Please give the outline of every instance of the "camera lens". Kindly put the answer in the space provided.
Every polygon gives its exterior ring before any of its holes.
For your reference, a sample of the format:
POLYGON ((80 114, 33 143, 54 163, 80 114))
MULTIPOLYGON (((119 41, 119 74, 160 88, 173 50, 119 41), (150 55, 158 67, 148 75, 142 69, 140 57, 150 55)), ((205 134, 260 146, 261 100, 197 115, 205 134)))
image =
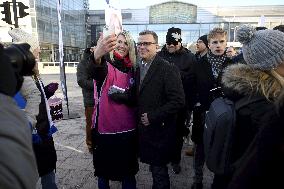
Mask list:
POLYGON ((13 44, 10 46, 4 49, 4 53, 8 56, 13 67, 17 73, 22 76, 28 76, 33 75, 33 69, 36 63, 35 58, 31 52, 29 51, 30 47, 31 46, 26 43, 22 43, 24 44, 13 44))

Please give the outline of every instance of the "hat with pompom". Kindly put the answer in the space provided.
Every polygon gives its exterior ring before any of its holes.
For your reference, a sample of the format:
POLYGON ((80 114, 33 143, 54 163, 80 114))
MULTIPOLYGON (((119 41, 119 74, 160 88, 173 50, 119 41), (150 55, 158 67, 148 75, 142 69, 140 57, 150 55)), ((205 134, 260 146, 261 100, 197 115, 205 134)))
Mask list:
POLYGON ((28 43, 31 47, 30 46, 30 51, 32 52, 37 48, 39 47, 39 43, 37 39, 33 36, 30 34, 19 28, 15 28, 9 31, 8 32, 11 37, 12 37, 13 41, 13 42, 18 43, 28 43))
POLYGON ((244 59, 248 65, 261 70, 270 70, 276 67, 284 62, 284 33, 276 30, 269 30, 271 29, 255 31, 256 29, 249 25, 243 25, 239 27, 236 37, 238 41, 243 44, 242 50, 244 59))

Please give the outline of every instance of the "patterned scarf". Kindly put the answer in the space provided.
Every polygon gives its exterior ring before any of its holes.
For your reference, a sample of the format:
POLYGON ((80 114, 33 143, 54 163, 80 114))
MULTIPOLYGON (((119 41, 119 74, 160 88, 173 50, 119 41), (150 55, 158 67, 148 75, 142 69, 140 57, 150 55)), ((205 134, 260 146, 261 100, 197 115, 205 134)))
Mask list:
POLYGON ((210 51, 209 50, 207 57, 210 64, 211 65, 214 78, 217 79, 220 73, 222 72, 224 63, 226 61, 226 57, 225 54, 221 55, 222 56, 216 55, 215 55, 210 51))

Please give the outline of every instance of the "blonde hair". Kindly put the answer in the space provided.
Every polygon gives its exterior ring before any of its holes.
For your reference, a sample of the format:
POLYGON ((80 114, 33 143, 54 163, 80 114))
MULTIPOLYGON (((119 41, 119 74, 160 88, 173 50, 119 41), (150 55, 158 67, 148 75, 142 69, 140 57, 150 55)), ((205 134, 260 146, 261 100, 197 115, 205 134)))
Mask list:
MULTIPOLYGON (((129 32, 128 32, 124 30, 125 31, 120 32, 117 36, 122 35, 124 36, 129 47, 129 54, 128 52, 129 58, 133 66, 134 68, 136 64, 136 52, 135 43, 129 32)), ((110 57, 113 62, 114 59, 113 54, 113 50, 111 53, 110 51, 110 57)))
POLYGON ((265 97, 269 100, 275 101, 279 96, 281 92, 284 88, 284 78, 280 75, 274 70, 269 70, 271 71, 264 71, 260 74, 258 79, 259 81, 258 89, 262 92, 265 97))
POLYGON ((211 39, 217 36, 217 35, 221 35, 227 37, 227 33, 224 29, 220 28, 213 28, 209 33, 207 36, 208 43, 209 41, 210 43, 210 39, 211 39))

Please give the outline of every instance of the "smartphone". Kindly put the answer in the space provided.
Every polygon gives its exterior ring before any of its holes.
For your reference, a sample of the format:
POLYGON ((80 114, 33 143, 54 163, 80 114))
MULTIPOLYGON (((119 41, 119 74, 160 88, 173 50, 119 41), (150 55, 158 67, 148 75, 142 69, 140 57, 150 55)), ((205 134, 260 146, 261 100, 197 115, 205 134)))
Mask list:
POLYGON ((104 38, 114 33, 114 29, 111 29, 113 28, 106 25, 103 27, 103 38, 104 38))

